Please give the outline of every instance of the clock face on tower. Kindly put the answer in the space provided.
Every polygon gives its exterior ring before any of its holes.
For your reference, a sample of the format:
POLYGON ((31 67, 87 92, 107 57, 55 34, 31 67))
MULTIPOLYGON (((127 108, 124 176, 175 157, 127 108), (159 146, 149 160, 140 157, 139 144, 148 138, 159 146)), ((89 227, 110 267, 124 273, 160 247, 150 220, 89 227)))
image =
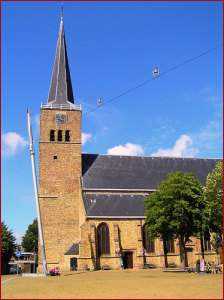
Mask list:
POLYGON ((56 117, 56 123, 58 124, 62 124, 66 123, 66 115, 62 114, 57 114, 56 117))

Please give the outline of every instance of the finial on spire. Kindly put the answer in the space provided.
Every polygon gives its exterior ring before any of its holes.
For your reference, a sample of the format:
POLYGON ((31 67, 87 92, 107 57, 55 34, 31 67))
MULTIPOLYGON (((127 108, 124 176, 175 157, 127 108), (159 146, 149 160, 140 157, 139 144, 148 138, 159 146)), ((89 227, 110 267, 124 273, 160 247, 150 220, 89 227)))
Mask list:
POLYGON ((61 7, 61 19, 63 19, 63 2, 62 0, 61 7))

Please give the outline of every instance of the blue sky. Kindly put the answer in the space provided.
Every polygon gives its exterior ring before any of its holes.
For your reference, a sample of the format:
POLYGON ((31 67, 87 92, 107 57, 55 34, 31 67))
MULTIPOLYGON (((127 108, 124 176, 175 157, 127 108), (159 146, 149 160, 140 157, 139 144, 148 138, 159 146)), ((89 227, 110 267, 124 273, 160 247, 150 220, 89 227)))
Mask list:
MULTIPOLYGON (((82 104, 84 114, 97 106, 97 96, 103 97, 103 103, 152 78, 152 69, 159 65, 162 73, 222 43, 223 39, 223 16, 222 1, 174 2, 126 1, 106 2, 64 1, 64 24, 73 90, 76 104, 82 104)), ((222 137, 223 48, 221 47, 173 71, 168 73, 88 114, 83 115, 82 123, 83 152, 87 153, 140 155, 179 156, 210 158, 222 158, 222 137)), ((26 111, 29 106, 32 114, 32 125, 35 144, 37 170, 38 168, 39 112, 41 102, 46 103, 49 89, 59 27, 61 5, 61 1, 3 1, 1 5, 2 71, 1 119, 2 179, 2 199, 1 210, 2 218, 19 239, 36 216, 36 211, 28 143, 27 118, 26 111)))

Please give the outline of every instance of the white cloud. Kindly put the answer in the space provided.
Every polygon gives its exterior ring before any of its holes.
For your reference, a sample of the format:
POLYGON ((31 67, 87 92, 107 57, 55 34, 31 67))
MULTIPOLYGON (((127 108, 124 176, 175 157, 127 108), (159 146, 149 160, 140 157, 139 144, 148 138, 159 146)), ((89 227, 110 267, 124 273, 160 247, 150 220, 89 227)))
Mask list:
POLYGON ((193 145, 193 143, 191 138, 187 135, 181 135, 181 136, 175 143, 174 147, 172 148, 164 149, 160 148, 157 152, 151 154, 151 156, 164 156, 183 157, 195 157, 199 151, 198 149, 189 147, 193 145))
POLYGON ((16 232, 13 234, 16 239, 16 243, 20 245, 21 244, 22 236, 19 232, 16 232))
POLYGON ((119 145, 120 146, 116 146, 107 150, 107 154, 122 155, 143 155, 144 153, 144 152, 143 148, 139 145, 138 144, 126 143, 125 146, 119 145))
POLYGON ((25 147, 29 144, 23 137, 18 134, 14 132, 9 132, 5 134, 2 134, 2 154, 5 156, 11 156, 15 155, 18 150, 25 147))
POLYGON ((82 145, 86 144, 86 143, 92 139, 92 134, 86 133, 82 133, 81 135, 82 145))
POLYGON ((194 141, 195 146, 201 149, 202 150, 208 150, 216 156, 222 156, 222 154, 218 154, 218 153, 222 153, 223 143, 223 129, 222 120, 216 119, 218 120, 210 120, 205 127, 202 128, 197 132, 191 135, 194 141))
POLYGON ((212 140, 217 140, 217 139, 222 137, 223 128, 222 127, 222 122, 214 121, 211 120, 206 126, 206 127, 201 130, 197 135, 197 140, 198 138, 201 143, 207 143, 212 140))
POLYGON ((101 135, 102 135, 107 131, 109 130, 108 127, 104 126, 102 129, 102 131, 101 135))

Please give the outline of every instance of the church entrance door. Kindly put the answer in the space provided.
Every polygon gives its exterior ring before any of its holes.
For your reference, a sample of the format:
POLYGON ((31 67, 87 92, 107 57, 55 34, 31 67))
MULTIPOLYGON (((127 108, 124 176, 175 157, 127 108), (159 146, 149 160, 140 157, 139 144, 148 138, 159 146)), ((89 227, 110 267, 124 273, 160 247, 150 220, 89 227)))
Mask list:
POLYGON ((129 268, 133 268, 133 253, 131 252, 124 252, 123 260, 124 268, 125 269, 129 268))
POLYGON ((78 266, 77 262, 77 258, 75 257, 74 257, 70 259, 70 269, 73 270, 77 270, 78 266))
POLYGON ((194 265, 193 254, 193 248, 185 248, 186 264, 187 267, 193 266, 194 265))

